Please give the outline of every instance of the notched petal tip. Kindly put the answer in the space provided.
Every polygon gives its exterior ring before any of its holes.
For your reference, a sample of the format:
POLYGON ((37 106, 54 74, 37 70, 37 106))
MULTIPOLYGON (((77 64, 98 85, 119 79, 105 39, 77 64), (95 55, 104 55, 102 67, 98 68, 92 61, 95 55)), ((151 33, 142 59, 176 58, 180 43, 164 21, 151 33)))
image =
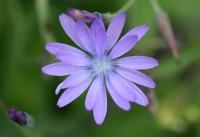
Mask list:
POLYGON ((45 43, 45 49, 49 52, 50 52, 50 48, 51 46, 50 42, 46 42, 48 43, 45 43))
POLYGON ((142 25, 140 26, 144 28, 144 30, 148 31, 149 29, 149 25, 147 24, 142 25))
POLYGON ((152 85, 152 86, 148 88, 152 89, 155 89, 156 87, 156 85, 154 81, 153 80, 152 85))
POLYGON ((138 32, 139 30, 142 35, 144 35, 149 29, 149 25, 148 24, 144 24, 144 25, 137 26, 135 29, 137 30, 138 28, 138 32))
POLYGON ((47 74, 45 72, 46 66, 45 66, 41 68, 41 72, 45 74, 47 74))
POLYGON ((148 88, 153 89, 157 88, 156 87, 156 84, 152 78, 150 76, 149 79, 149 84, 148 88))
POLYGON ((64 13, 61 13, 59 16, 59 20, 61 20, 66 17, 69 18, 73 19, 71 17, 64 13))
POLYGON ((146 107, 149 106, 150 103, 148 99, 147 98, 146 102, 145 102, 142 104, 139 105, 146 107))
POLYGON ((86 111, 92 111, 92 107, 89 107, 86 103, 85 106, 86 111))
POLYGON ((152 69, 158 67, 160 64, 158 60, 152 57, 148 57, 151 59, 152 63, 153 63, 151 68, 148 69, 152 69))
POLYGON ((127 33, 126 33, 124 37, 126 37, 132 35, 137 35, 138 37, 138 41, 144 36, 149 29, 149 26, 146 24, 142 25, 141 25, 134 28, 127 33))
POLYGON ((158 60, 157 59, 153 59, 155 60, 155 67, 158 67, 160 65, 158 60))
POLYGON ((123 108, 124 111, 130 111, 131 110, 131 106, 130 104, 127 108, 123 108))
POLYGON ((57 48, 59 47, 55 46, 63 43, 52 42, 48 42, 45 44, 45 48, 50 54, 54 55, 58 50, 57 48))
POLYGON ((41 72, 47 75, 54 75, 50 72, 49 71, 49 65, 47 65, 41 68, 41 72))
POLYGON ((95 123, 99 126, 101 126, 103 124, 104 120, 103 118, 103 120, 99 120, 95 119, 95 123))
POLYGON ((66 23, 63 22, 68 21, 66 22, 70 21, 68 22, 74 22, 74 21, 71 17, 64 13, 61 13, 59 16, 59 20, 61 24, 61 25, 66 23))
POLYGON ((58 101, 57 104, 58 108, 61 108, 65 106, 66 105, 63 105, 61 101, 58 101))
POLYGON ((104 123, 102 122, 98 123, 98 122, 95 123, 99 126, 100 126, 104 123))
POLYGON ((57 96, 60 92, 62 88, 63 82, 61 83, 56 87, 55 93, 57 96))

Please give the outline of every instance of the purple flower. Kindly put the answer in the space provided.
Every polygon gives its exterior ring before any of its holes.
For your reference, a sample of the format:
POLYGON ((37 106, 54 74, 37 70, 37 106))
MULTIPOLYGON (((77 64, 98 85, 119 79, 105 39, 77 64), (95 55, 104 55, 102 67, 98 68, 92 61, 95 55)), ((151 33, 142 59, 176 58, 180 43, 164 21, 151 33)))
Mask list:
POLYGON ((133 56, 118 58, 120 57, 132 49, 148 30, 148 26, 146 25, 139 26, 126 33, 119 41, 118 39, 123 28, 125 20, 125 13, 120 13, 113 18, 106 31, 102 19, 98 18, 95 19, 90 27, 80 21, 75 21, 65 14, 61 14, 59 17, 61 25, 67 34, 82 50, 73 47, 62 43, 47 43, 46 48, 50 53, 57 57, 60 61, 56 63, 48 65, 42 68, 43 73, 55 76, 68 76, 64 81, 60 83, 56 89, 56 94, 58 94, 62 88, 65 90, 60 97, 57 103, 58 107, 64 107, 73 101, 83 93, 87 88, 88 91, 85 102, 85 106, 88 111, 93 111, 95 121, 98 125, 102 124, 105 118, 107 110, 107 90, 110 95, 117 106, 126 111, 131 110, 130 102, 134 102, 143 106, 147 106, 149 102, 145 95, 136 84, 138 84, 150 88, 155 88, 155 84, 150 77, 137 70, 142 70, 151 69, 158 66, 158 61, 150 57, 142 56, 133 56))

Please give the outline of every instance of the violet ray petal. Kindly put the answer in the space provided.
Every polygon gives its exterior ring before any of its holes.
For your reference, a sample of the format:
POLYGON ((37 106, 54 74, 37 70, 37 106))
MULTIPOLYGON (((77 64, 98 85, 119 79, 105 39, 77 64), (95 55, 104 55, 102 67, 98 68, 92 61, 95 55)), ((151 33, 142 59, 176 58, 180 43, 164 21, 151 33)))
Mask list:
POLYGON ((105 85, 103 85, 103 90, 100 90, 100 92, 98 92, 97 99, 95 105, 93 109, 93 114, 95 121, 97 125, 101 125, 103 122, 106 116, 107 110, 107 97, 106 92, 105 85))
POLYGON ((91 30, 92 25, 96 19, 98 25, 101 25, 99 26, 105 30, 105 26, 103 21, 102 18, 98 17, 96 18, 95 18, 90 27, 91 32, 92 32, 92 28, 91 30))
POLYGON ((98 56, 102 56, 104 54, 106 46, 106 31, 102 20, 98 18, 96 18, 93 22, 90 28, 93 39, 95 41, 94 45, 95 43, 95 49, 98 56))
POLYGON ((87 79, 87 80, 80 84, 74 87, 69 88, 64 91, 64 92, 60 97, 57 103, 57 106, 61 108, 62 107, 66 106, 67 105, 73 101, 78 97, 87 89, 90 84, 92 80, 93 79, 87 79))
POLYGON ((76 33, 81 42, 85 48, 89 53, 94 54, 95 52, 94 42, 93 41, 90 30, 86 24, 80 21, 77 21, 76 24, 76 33))
POLYGON ((77 72, 70 75, 64 80, 62 85, 61 87, 63 88, 67 88, 72 87, 78 85, 87 79, 88 79, 91 73, 90 71, 86 70, 81 70, 77 71, 77 72))
POLYGON ((111 20, 111 22, 108 27, 107 32, 107 39, 106 50, 108 51, 114 46, 118 39, 121 33, 122 32, 126 17, 124 12, 122 12, 118 14, 111 20))
POLYGON ((139 71, 135 70, 126 69, 120 68, 116 68, 116 72, 118 73, 125 78, 133 82, 146 87, 151 88, 155 88, 155 84, 153 80, 149 77, 143 73, 139 71))
POLYGON ((73 40, 75 44, 77 44, 80 48, 85 49, 82 45, 76 34, 76 22, 71 18, 65 14, 61 14, 59 17, 60 22, 62 27, 68 36, 73 40))
POLYGON ((145 24, 145 25, 138 26, 134 28, 125 34, 122 38, 124 38, 130 36, 136 35, 138 37, 138 41, 141 39, 148 30, 149 29, 148 25, 145 24))
POLYGON ((63 88, 61 88, 63 83, 62 81, 56 88, 55 93, 57 96, 59 94, 61 89, 63 88))
POLYGON ((130 82, 131 86, 132 84, 133 90, 136 96, 136 100, 134 102, 142 106, 147 106, 149 103, 148 99, 145 94, 141 91, 141 89, 134 84, 130 82))
POLYGON ((97 96, 100 91, 101 93, 103 89, 104 91, 103 84, 103 77, 100 75, 96 77, 96 78, 92 83, 87 94, 85 102, 85 106, 88 111, 91 111, 93 108, 97 99, 97 96))
POLYGON ((133 94, 131 90, 130 85, 128 85, 126 81, 119 75, 113 72, 109 72, 108 77, 110 80, 111 84, 112 84, 114 89, 125 99, 129 101, 134 102, 135 98, 135 94, 133 94))
POLYGON ((128 102, 130 101, 128 101, 121 96, 113 87, 108 78, 106 80, 106 84, 108 91, 109 92, 111 97, 113 100, 117 105, 118 106, 122 109, 126 111, 129 111, 131 107, 130 103, 128 102))
POLYGON ((87 56, 84 52, 78 49, 71 46, 67 45, 63 43, 51 42, 50 42, 46 44, 45 47, 47 51, 56 56, 56 55, 60 53, 72 55, 81 56, 87 56))
POLYGON ((60 53, 59 52, 56 56, 58 59, 66 64, 74 66, 87 66, 91 65, 92 61, 88 56, 82 56, 70 54, 60 53))
POLYGON ((57 76, 66 76, 73 73, 74 72, 78 70, 78 67, 74 67, 63 63, 62 62, 58 62, 56 63, 50 64, 45 66, 42 68, 42 72, 48 75, 57 76))
POLYGON ((148 100, 142 91, 134 84, 130 81, 120 76, 121 80, 121 82, 122 80, 125 87, 126 85, 127 89, 127 90, 131 91, 132 95, 133 93, 135 97, 135 100, 130 102, 134 102, 139 104, 143 106, 149 105, 148 104, 148 100))
POLYGON ((143 56, 131 56, 127 57, 121 58, 116 61, 116 65, 124 68, 133 69, 137 69, 141 70, 146 69, 151 69, 158 66, 159 64, 157 60, 151 57, 143 56))
POLYGON ((131 36, 129 36, 125 38, 119 40, 113 48, 110 53, 109 56, 111 59, 114 59, 123 55, 133 48, 137 42, 138 37, 135 35, 131 36))

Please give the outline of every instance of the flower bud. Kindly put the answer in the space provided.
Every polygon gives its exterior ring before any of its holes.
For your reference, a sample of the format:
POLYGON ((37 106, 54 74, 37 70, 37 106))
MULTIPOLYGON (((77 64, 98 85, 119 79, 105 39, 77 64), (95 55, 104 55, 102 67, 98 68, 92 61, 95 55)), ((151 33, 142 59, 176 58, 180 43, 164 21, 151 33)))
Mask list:
POLYGON ((180 59, 179 61, 179 56, 177 44, 171 24, 167 14, 160 6, 158 1, 156 0, 150 0, 151 3, 156 15, 158 25, 162 34, 163 38, 165 41, 167 46, 171 51, 176 61, 179 63, 180 59))
POLYGON ((166 44, 171 51, 173 55, 177 62, 178 60, 179 62, 179 57, 177 45, 176 41, 171 25, 167 15, 165 12, 160 10, 160 11, 156 13, 157 19, 158 24, 163 37, 166 43, 166 44))
POLYGON ((12 108, 8 110, 8 115, 11 120, 17 124, 21 125, 22 126, 32 126, 33 122, 33 120, 31 116, 27 113, 16 109, 14 108, 12 108))
POLYGON ((86 23, 91 23, 95 18, 100 17, 101 17, 101 14, 99 13, 95 13, 97 12, 93 13, 83 10, 81 10, 73 8, 68 8, 70 9, 66 10, 65 14, 66 14, 71 17, 75 20, 80 20, 86 23))

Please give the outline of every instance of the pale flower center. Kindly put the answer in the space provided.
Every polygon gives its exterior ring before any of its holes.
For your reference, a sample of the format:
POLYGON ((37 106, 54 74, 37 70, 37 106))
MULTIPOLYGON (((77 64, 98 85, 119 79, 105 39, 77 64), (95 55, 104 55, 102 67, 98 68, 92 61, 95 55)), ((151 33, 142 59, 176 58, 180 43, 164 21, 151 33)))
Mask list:
POLYGON ((112 64, 111 60, 110 60, 106 57, 102 57, 100 58, 96 58, 93 60, 92 69, 96 75, 97 74, 105 73, 111 70, 112 66, 112 64))

